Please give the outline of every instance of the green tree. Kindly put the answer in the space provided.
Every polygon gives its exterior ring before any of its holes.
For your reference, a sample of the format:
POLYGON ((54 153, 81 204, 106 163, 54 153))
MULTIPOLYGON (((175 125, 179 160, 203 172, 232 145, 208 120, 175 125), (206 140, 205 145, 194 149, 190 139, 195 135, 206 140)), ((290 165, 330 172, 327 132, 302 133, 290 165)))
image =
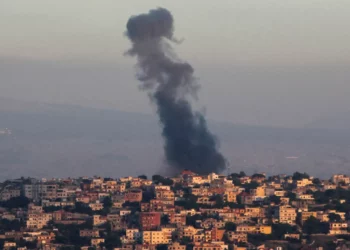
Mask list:
POLYGON ((105 239, 105 246, 108 250, 120 247, 122 246, 122 242, 121 242, 120 238, 122 235, 122 233, 118 231, 114 232, 112 232, 107 235, 105 239))
POLYGON ((103 207, 107 209, 110 209, 112 207, 113 203, 110 196, 108 196, 104 198, 103 201, 103 207))
POLYGON ((161 223, 162 225, 166 225, 169 224, 169 215, 165 214, 163 215, 162 215, 161 219, 161 223))
POLYGON ((192 216, 187 216, 186 219, 186 225, 193 226, 197 225, 196 224, 197 219, 198 220, 202 220, 203 218, 203 216, 198 214, 196 214, 192 216))
POLYGON ((0 203, 1 206, 7 208, 7 209, 22 208, 27 208, 30 201, 27 197, 23 196, 19 196, 17 197, 13 197, 6 201, 0 203))
POLYGON ((252 182, 241 185, 246 189, 247 193, 248 192, 252 189, 254 189, 258 187, 259 185, 260 184, 254 181, 252 181, 252 182))
POLYGON ((309 178, 309 175, 306 173, 295 172, 292 177, 293 180, 302 180, 304 178, 309 178))
POLYGON ((16 219, 14 220, 1 219, 0 222, 0 230, 5 231, 10 231, 14 230, 15 231, 19 231, 21 227, 21 225, 20 221, 16 219))
POLYGON ((296 194, 290 191, 289 190, 286 194, 286 197, 290 199, 290 201, 295 201, 297 196, 296 195, 296 194))
POLYGON ((58 211, 62 209, 62 207, 58 206, 45 206, 43 209, 46 213, 50 213, 56 211, 58 211))
POLYGON ((279 223, 277 224, 272 224, 272 233, 274 237, 275 238, 280 240, 284 239, 284 235, 288 233, 293 233, 297 232, 297 228, 296 226, 292 226, 289 224, 279 223))
POLYGON ((85 204, 81 202, 77 202, 76 201, 75 206, 72 211, 72 212, 81 213, 91 215, 93 214, 93 212, 91 208, 85 204))
POLYGON ((222 208, 224 205, 224 201, 222 196, 218 194, 216 195, 215 195, 212 197, 211 198, 212 201, 215 201, 215 205, 213 205, 217 208, 222 208))
POLYGON ((139 175, 138 178, 142 179, 147 180, 147 176, 145 175, 139 175))
POLYGON ((236 224, 232 222, 226 222, 225 225, 225 230, 228 231, 235 231, 236 229, 236 224))
POLYGON ((166 244, 160 244, 156 246, 156 250, 167 250, 168 248, 166 244))
POLYGON ((320 179, 318 178, 314 178, 312 182, 313 182, 314 185, 320 185, 321 183, 320 179))
POLYGON ((314 234, 327 234, 329 231, 329 224, 321 221, 312 216, 311 217, 307 219, 304 223, 302 228, 303 232, 309 235, 314 234))
POLYGON ((341 220, 341 216, 339 214, 331 213, 328 215, 329 220, 332 222, 340 222, 341 220))
POLYGON ((279 196, 273 195, 269 197, 270 202, 272 202, 276 204, 277 205, 279 205, 281 201, 281 198, 279 196))

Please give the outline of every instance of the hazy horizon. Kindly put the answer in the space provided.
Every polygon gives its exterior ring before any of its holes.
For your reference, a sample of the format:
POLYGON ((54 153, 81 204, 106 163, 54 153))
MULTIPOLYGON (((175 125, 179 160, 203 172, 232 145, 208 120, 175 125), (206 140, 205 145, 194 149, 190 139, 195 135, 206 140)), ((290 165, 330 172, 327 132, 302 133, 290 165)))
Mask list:
POLYGON ((347 82, 350 76, 350 36, 347 26, 349 22, 350 2, 341 0, 331 4, 323 0, 285 2, 252 0, 246 1, 223 1, 219 3, 210 1, 135 1, 121 2, 110 1, 98 2, 85 0, 50 2, 39 0, 27 2, 13 0, 2 2, 0 6, 0 26, 3 31, 3 37, 0 46, 0 96, 21 100, 78 105, 150 114, 155 112, 147 97, 137 89, 138 84, 134 76, 134 60, 123 55, 130 45, 124 35, 126 22, 131 15, 141 13, 158 6, 167 7, 175 17, 175 37, 185 40, 174 48, 181 56, 192 64, 202 87, 199 94, 198 109, 206 111, 208 118, 216 120, 242 124, 289 127, 302 127, 323 117, 350 111, 350 86, 347 82))

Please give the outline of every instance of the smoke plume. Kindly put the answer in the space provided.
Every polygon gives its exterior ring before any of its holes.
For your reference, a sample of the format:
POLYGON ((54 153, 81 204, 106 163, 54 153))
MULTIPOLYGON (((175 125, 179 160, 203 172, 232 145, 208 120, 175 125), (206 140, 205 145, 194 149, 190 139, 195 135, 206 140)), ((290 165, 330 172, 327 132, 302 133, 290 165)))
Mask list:
POLYGON ((169 165, 177 169, 188 169, 198 173, 221 172, 226 166, 226 161, 222 154, 218 151, 217 141, 215 137, 208 129, 205 117, 201 113, 193 111, 190 101, 190 97, 195 97, 199 87, 193 75, 194 70, 191 65, 176 58, 176 56, 171 47, 171 42, 177 42, 173 35, 173 18, 170 12, 163 8, 158 8, 150 11, 146 14, 137 15, 130 18, 127 23, 127 30, 126 34, 132 43, 132 47, 128 52, 129 55, 137 57, 140 71, 137 76, 141 83, 141 89, 147 91, 152 101, 156 104, 159 117, 163 130, 162 134, 165 141, 164 147, 166 159, 169 165))

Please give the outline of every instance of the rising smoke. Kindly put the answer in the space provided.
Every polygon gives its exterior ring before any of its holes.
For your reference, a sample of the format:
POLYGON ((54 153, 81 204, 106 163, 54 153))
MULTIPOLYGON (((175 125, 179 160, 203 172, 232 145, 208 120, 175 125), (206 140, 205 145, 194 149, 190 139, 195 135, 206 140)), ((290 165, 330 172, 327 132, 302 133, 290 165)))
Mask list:
POLYGON ((213 134, 208 130, 205 118, 201 113, 193 111, 189 99, 191 97, 195 97, 199 87, 194 78, 192 66, 177 59, 171 47, 171 42, 177 42, 173 35, 173 18, 170 12, 163 8, 158 8, 147 13, 131 17, 127 23, 127 30, 126 34, 132 43, 132 47, 128 52, 129 55, 137 57, 140 71, 137 78, 142 82, 141 89, 147 91, 152 101, 156 104, 159 117, 163 130, 162 134, 165 141, 164 147, 166 159, 169 165, 179 170, 188 169, 198 173, 221 172, 226 166, 226 161, 222 154, 218 151, 217 141, 213 134))

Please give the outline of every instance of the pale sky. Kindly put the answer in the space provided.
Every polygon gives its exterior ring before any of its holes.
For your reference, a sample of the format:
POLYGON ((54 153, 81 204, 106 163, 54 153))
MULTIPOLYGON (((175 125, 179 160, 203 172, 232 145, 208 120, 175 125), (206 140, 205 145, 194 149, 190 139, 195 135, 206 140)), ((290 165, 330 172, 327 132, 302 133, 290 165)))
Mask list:
POLYGON ((205 109, 209 118, 238 123, 283 126, 302 126, 322 116, 337 112, 349 111, 350 103, 350 0, 295 0, 291 1, 271 0, 157 0, 100 0, 29 0, 1 0, 0 5, 0 96, 18 99, 42 101, 56 103, 67 103, 145 113, 153 112, 146 95, 139 92, 133 73, 134 58, 127 58, 122 55, 130 46, 123 33, 129 17, 156 7, 165 7, 171 11, 175 19, 175 37, 185 40, 182 44, 173 46, 181 57, 192 64, 202 85, 198 106, 205 109))

